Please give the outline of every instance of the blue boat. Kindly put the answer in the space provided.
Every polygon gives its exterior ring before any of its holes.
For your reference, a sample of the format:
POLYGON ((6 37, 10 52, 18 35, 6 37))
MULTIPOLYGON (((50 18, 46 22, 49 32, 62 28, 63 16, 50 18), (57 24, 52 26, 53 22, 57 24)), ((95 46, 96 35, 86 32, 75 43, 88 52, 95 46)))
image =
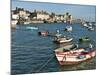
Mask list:
POLYGON ((26 29, 31 30, 38 30, 38 27, 34 27, 28 26, 30 27, 26 27, 26 29))

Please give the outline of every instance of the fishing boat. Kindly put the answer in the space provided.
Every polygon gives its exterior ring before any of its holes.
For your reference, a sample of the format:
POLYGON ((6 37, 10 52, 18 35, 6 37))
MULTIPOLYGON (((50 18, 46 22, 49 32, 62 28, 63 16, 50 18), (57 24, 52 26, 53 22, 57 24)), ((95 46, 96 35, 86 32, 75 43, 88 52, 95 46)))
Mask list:
POLYGON ((47 31, 40 31, 39 30, 38 35, 44 36, 48 36, 49 32, 47 31))
POLYGON ((70 31, 68 32, 72 31, 72 26, 69 25, 68 24, 64 30, 66 31, 70 31))
POLYGON ((84 27, 88 27, 87 23, 84 23, 83 25, 84 27))
POLYGON ((93 31, 95 29, 91 26, 89 26, 88 29, 89 30, 93 31))
POLYGON ((90 26, 94 25, 90 22, 87 24, 90 26))
POLYGON ((90 42, 91 41, 89 37, 82 37, 78 40, 81 42, 90 42))
POLYGON ((53 42, 61 44, 62 43, 67 43, 72 41, 73 39, 73 38, 62 36, 58 37, 54 37, 54 38, 53 42))
POLYGON ((60 65, 73 65, 77 64, 88 61, 89 60, 93 58, 93 56, 94 58, 96 53, 94 49, 89 48, 88 50, 83 48, 76 48, 72 46, 74 45, 69 45, 71 46, 65 46, 61 48, 56 49, 55 52, 56 57, 60 65))
POLYGON ((95 29, 93 28, 88 28, 88 30, 93 31, 95 29))
POLYGON ((48 36, 57 37, 59 37, 63 35, 59 33, 61 32, 58 30, 56 32, 50 33, 49 32, 48 36))
POLYGON ((26 29, 31 30, 38 30, 38 27, 33 27, 29 26, 27 27, 26 28, 26 29))
POLYGON ((48 36, 54 37, 58 37, 62 36, 62 34, 54 33, 49 33, 48 36))

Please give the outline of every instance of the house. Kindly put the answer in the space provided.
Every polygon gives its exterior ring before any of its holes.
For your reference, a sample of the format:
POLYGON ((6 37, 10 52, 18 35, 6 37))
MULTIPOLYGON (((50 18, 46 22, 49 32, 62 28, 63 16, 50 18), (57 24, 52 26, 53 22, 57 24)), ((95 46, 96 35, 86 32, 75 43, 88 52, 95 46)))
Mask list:
POLYGON ((28 19, 29 14, 30 15, 28 11, 24 10, 20 10, 19 12, 19 16, 25 19, 28 19))
POLYGON ((11 18, 15 20, 18 20, 19 19, 19 15, 17 14, 12 14, 11 18))
POLYGON ((20 8, 16 7, 16 9, 12 11, 12 18, 17 18, 18 19, 19 18, 28 19, 28 17, 30 14, 31 13, 23 8, 20 8), (18 18, 18 16, 19 16, 19 17, 18 18))
POLYGON ((36 11, 37 15, 37 19, 42 20, 46 19, 44 20, 46 20, 50 18, 49 12, 48 14, 47 12, 42 10, 43 11, 36 11))

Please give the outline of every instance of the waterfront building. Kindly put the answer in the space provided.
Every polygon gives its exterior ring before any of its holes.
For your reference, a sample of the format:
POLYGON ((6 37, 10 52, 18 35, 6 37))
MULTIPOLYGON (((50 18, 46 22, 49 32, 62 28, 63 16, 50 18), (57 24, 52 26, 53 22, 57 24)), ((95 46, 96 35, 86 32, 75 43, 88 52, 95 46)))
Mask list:
POLYGON ((29 14, 30 16, 29 12, 23 9, 24 10, 20 10, 19 12, 19 16, 25 19, 28 19, 29 14))
POLYGON ((17 6, 15 10, 12 10, 11 15, 13 16, 11 18, 18 21, 18 24, 22 24, 27 23, 25 24, 30 23, 35 23, 42 22, 49 23, 56 22, 54 23, 59 22, 66 22, 70 24, 72 23, 72 14, 71 16, 68 12, 65 14, 57 14, 53 12, 49 13, 47 11, 41 10, 35 10, 32 12, 29 11, 23 8, 19 8, 17 6))
POLYGON ((64 15, 56 15, 55 17, 56 21, 64 21, 64 15))
POLYGON ((28 19, 28 17, 30 14, 31 13, 23 8, 20 8, 16 7, 16 9, 12 11, 12 17, 14 18, 19 18, 28 19), (19 16, 20 17, 18 17, 18 16, 19 16))
POLYGON ((11 18, 15 20, 18 20, 19 19, 19 15, 17 14, 12 14, 11 18))
POLYGON ((44 20, 45 19, 46 20, 50 18, 49 12, 48 14, 47 12, 42 10, 43 11, 36 11, 37 15, 37 17, 36 15, 37 19, 44 20))

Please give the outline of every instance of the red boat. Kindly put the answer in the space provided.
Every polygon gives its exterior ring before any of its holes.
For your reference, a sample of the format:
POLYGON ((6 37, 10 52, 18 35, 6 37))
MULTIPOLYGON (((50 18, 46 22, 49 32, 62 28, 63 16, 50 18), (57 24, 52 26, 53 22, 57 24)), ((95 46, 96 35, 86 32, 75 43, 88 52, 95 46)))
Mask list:
MULTIPOLYGON (((69 47, 68 46, 64 46, 66 47, 59 48, 55 50, 55 54, 58 61, 60 65, 72 65, 81 63, 91 59, 94 57, 95 57, 96 53, 96 51, 92 49, 88 50, 82 48, 78 49, 75 49, 75 48, 71 50, 68 50, 69 47), (67 49, 66 50, 66 51, 63 50, 67 49)), ((70 45, 70 47, 71 47, 71 46, 70 45)))
POLYGON ((39 32, 38 33, 38 34, 44 36, 48 36, 49 32, 47 31, 41 31, 39 32))

